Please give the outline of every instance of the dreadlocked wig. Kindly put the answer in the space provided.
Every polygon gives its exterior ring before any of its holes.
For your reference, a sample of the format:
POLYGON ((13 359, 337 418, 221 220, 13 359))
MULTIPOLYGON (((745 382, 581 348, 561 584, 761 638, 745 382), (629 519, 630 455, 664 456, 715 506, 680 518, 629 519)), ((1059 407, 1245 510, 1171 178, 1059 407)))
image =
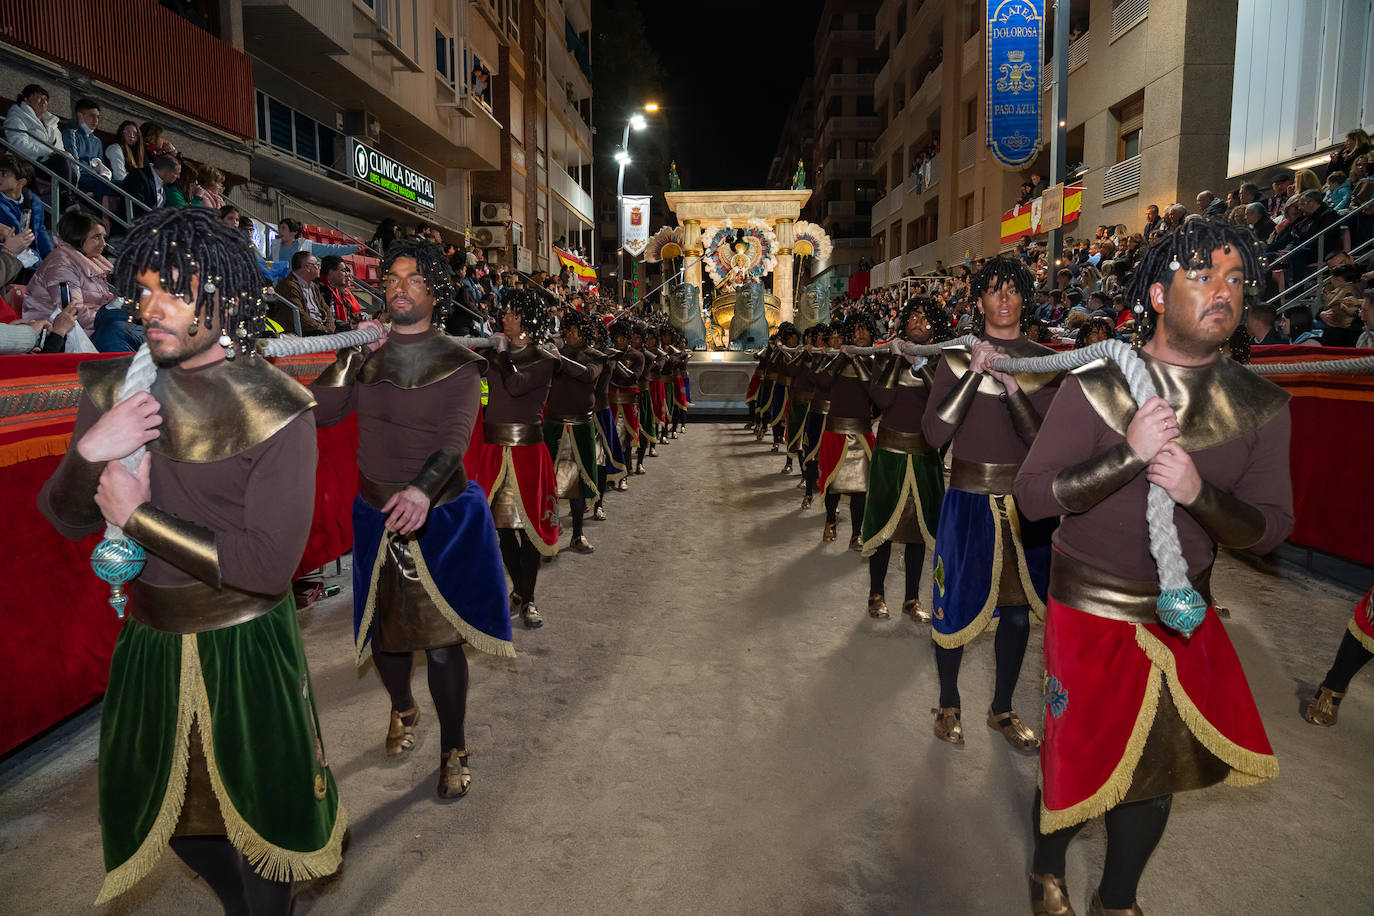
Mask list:
POLYGON ((189 302, 194 295, 194 319, 188 331, 194 336, 201 324, 212 324, 230 335, 238 348, 253 353, 254 341, 263 333, 267 308, 263 297, 271 291, 261 271, 256 254, 241 233, 223 223, 216 213, 200 208, 161 208, 151 211, 133 224, 123 241, 114 271, 114 289, 129 302, 138 302, 138 274, 150 270, 157 271, 162 288, 189 302), (198 277, 198 288, 193 295, 192 277, 198 277))
POLYGON ((397 259, 412 258, 416 263, 416 268, 424 278, 427 286, 436 301, 433 319, 435 325, 442 326, 457 296, 453 270, 440 245, 434 242, 407 239, 393 242, 387 249, 380 264, 380 272, 384 277, 397 259))
POLYGON ((570 308, 565 311, 561 321, 561 327, 565 330, 571 328, 576 328, 587 345, 595 345, 597 339, 599 322, 586 313, 570 308))
POLYGON ((513 290, 504 300, 501 310, 501 314, 516 313, 525 332, 535 339, 541 339, 551 328, 551 314, 539 296, 529 289, 513 290))
POLYGON ((877 336, 877 329, 874 320, 865 312, 857 311, 852 313, 844 319, 840 329, 844 342, 851 345, 854 341, 855 333, 860 328, 867 328, 871 339, 876 340, 877 336))
MULTIPOLYGON (((988 259, 974 276, 970 284, 970 296, 975 304, 980 303, 982 296, 989 292, 996 292, 1009 282, 1021 298, 1020 327, 1024 331, 1031 317, 1031 307, 1034 297, 1034 280, 1028 268, 1018 260, 999 256, 988 259)), ((972 310, 972 332, 981 336, 986 327, 986 318, 979 306, 972 310)))
POLYGON ((1167 291, 1171 287, 1176 270, 1186 269, 1190 279, 1196 276, 1196 271, 1212 267, 1212 253, 1219 249, 1228 253, 1234 248, 1240 256, 1245 275, 1244 289, 1248 298, 1257 291, 1264 267, 1255 238, 1248 226, 1239 226, 1226 221, 1195 216, 1186 219, 1144 250, 1143 256, 1133 275, 1126 293, 1126 302, 1136 316, 1135 345, 1142 345, 1153 337, 1157 324, 1157 315, 1150 302, 1149 288, 1157 282, 1167 291))
POLYGON ((920 314, 924 316, 932 332, 931 342, 936 343, 952 339, 954 335, 953 324, 948 310, 934 299, 918 296, 908 300, 898 319, 897 326, 897 336, 904 335, 908 323, 913 316, 920 314))
POLYGON ((800 333, 794 324, 789 321, 782 321, 777 328, 777 339, 784 344, 788 338, 793 335, 800 335, 800 333))

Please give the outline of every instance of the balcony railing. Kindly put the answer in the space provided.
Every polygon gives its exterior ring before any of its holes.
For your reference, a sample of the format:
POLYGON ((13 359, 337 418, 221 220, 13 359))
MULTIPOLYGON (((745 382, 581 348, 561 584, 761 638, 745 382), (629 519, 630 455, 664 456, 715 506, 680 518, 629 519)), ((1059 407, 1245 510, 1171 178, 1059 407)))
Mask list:
POLYGON ((938 99, 941 89, 943 62, 941 62, 922 80, 911 99, 910 106, 915 107, 923 105, 930 101, 938 99))
POLYGON ((117 4, 103 0, 0 0, 0 22, 4 22, 3 40, 147 100, 245 139, 254 137, 253 77, 249 56, 163 7, 157 0, 123 0, 117 4))
POLYGON ((964 259, 966 252, 970 258, 977 258, 982 256, 983 228, 983 221, 979 222, 952 234, 949 240, 949 255, 952 261, 958 262, 964 259))
POLYGON ((866 179, 872 177, 873 173, 874 163, 873 159, 841 158, 836 158, 825 163, 823 173, 825 179, 842 178, 851 178, 866 179))
POLYGON ((569 205, 574 212, 587 224, 593 224, 593 204, 590 196, 564 169, 561 165, 555 162, 551 166, 548 173, 550 188, 569 205))
MULTIPOLYGON (((1084 31, 1077 39, 1070 43, 1068 68, 1070 73, 1087 62, 1089 46, 1090 31, 1084 31)), ((1042 72, 1042 90, 1046 92, 1050 91, 1054 73, 1053 58, 1046 60, 1042 72)))
POLYGON ((1110 41, 1114 42, 1123 34, 1148 17, 1149 7, 1149 0, 1116 0, 1112 15, 1111 32, 1110 41))
POLYGON ((981 30, 965 41, 962 50, 962 66, 965 71, 969 70, 982 59, 984 37, 981 30))
POLYGON ((849 201, 842 200, 828 202, 826 211, 828 218, 851 218, 855 216, 856 209, 854 201, 849 201))
POLYGON ((906 183, 906 192, 914 196, 919 196, 929 191, 939 181, 940 155, 936 154, 911 171, 906 183))
POLYGON ((967 168, 973 165, 976 153, 977 145, 977 132, 975 131, 962 138, 960 142, 959 151, 959 169, 967 168))
POLYGON ((1103 184, 1102 202, 1107 203, 1130 196, 1139 192, 1141 176, 1141 157, 1138 155, 1114 165, 1105 172, 1103 184))

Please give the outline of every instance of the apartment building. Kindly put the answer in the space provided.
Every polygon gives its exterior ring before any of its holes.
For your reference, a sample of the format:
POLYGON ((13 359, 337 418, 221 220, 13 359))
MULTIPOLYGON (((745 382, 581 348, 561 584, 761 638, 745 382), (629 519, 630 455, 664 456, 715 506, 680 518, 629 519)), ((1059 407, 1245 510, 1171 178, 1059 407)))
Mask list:
MULTIPOLYGON (((1068 236, 1105 223, 1139 229, 1146 205, 1180 202, 1191 207, 1199 190, 1225 188, 1237 0, 1075 0, 1061 4, 1071 18, 1067 89, 1067 159, 1083 186, 1078 222, 1067 227, 1068 236)), ((1016 201, 1021 183, 1032 175, 1049 176, 1054 8, 1047 9, 1045 65, 1040 75, 1043 149, 1025 169, 1006 169, 986 147, 985 5, 935 0, 884 0, 877 14, 876 43, 884 65, 874 84, 881 131, 877 138, 875 173, 882 196, 872 210, 871 232, 879 263, 871 279, 878 286, 906 274, 928 272, 938 259, 949 265, 1001 251, 1001 217, 1016 201)))

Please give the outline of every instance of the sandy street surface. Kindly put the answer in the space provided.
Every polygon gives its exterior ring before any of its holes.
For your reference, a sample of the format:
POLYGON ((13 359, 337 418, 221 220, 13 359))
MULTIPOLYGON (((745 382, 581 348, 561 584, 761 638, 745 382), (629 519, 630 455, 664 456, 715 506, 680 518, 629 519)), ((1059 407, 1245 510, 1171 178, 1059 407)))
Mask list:
MULTIPOLYGON (((350 588, 301 614, 327 749, 352 825, 341 873, 298 889, 296 914, 1025 914, 1036 760, 1017 753, 982 723, 992 687, 992 639, 985 635, 966 650, 962 683, 966 748, 943 745, 930 732, 937 683, 928 632, 898 615, 902 571, 896 555, 888 577, 894 620, 874 621, 865 616, 866 564, 845 549, 848 509, 841 507, 840 541, 822 546, 820 500, 803 514, 795 477, 781 477, 782 458, 733 423, 695 425, 606 502, 611 519, 586 525, 595 555, 565 554, 542 570, 536 602, 548 623, 538 632, 517 627, 518 660, 500 661, 473 653, 467 734, 475 782, 466 799, 437 802, 438 731, 421 668, 414 681, 422 716, 418 748, 396 763, 383 755, 388 700, 372 667, 352 664, 350 588)), ((1142 882, 1140 903, 1148 914, 1367 914, 1374 911, 1367 852, 1374 844, 1374 665, 1355 680, 1335 730, 1307 726, 1298 712, 1329 664, 1358 595, 1285 569, 1274 577, 1223 556, 1213 582, 1281 764, 1280 778, 1252 789, 1217 788, 1177 797, 1168 831, 1142 882)), ((96 802, 97 705, 0 764, 0 913, 88 914, 102 877, 96 802)), ((168 851, 150 876, 107 911, 170 914, 218 912, 212 892, 168 851)), ((1104 833, 1098 821, 1070 849, 1068 882, 1080 915, 1100 873, 1104 833)), ((1034 728, 1043 718, 1037 626, 1017 694, 1017 709, 1034 728)))

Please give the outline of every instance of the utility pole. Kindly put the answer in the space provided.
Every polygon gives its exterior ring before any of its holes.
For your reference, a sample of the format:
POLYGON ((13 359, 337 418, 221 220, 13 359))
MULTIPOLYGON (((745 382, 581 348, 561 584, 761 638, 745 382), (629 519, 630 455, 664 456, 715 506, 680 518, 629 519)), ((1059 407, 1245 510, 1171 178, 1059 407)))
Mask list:
MULTIPOLYGON (((1069 0, 1054 0, 1055 13, 1053 54, 1054 76, 1051 99, 1052 118, 1050 187, 1063 183, 1066 176, 1066 146, 1067 102, 1066 98, 1069 48, 1069 0)), ((1064 233, 1062 217, 1060 227, 1049 231, 1049 255, 1050 263, 1057 265, 1062 256, 1064 233)))

